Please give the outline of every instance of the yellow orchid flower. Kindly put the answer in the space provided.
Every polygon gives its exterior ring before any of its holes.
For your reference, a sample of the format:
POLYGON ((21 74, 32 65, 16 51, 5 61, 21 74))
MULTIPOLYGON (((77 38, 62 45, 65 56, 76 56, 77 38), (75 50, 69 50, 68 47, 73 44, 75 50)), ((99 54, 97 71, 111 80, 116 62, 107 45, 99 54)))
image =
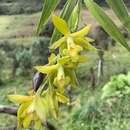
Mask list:
POLYGON ((74 47, 76 48, 71 48, 71 50, 65 49, 63 51, 63 55, 65 55, 63 59, 66 59, 66 63, 65 60, 61 60, 63 64, 64 61, 64 67, 71 68, 71 69, 75 69, 79 63, 83 63, 87 61, 88 61, 88 57, 86 56, 81 55, 79 54, 80 48, 76 47, 78 48, 74 47))
POLYGON ((81 39, 81 37, 77 37, 76 39, 75 37, 76 44, 77 44, 83 47, 83 49, 88 50, 97 51, 97 49, 89 43, 94 41, 94 40, 90 38, 86 37, 82 37, 81 39))
POLYGON ((60 89, 59 90, 63 92, 62 90, 64 90, 64 86, 68 85, 70 81, 70 78, 67 76, 65 76, 64 69, 64 65, 66 66, 67 63, 71 62, 71 60, 70 56, 66 56, 62 57, 58 59, 57 60, 57 64, 53 65, 49 65, 49 64, 42 66, 38 66, 34 67, 36 70, 42 73, 47 74, 52 74, 57 76, 55 77, 53 82, 55 86, 56 86, 60 89))
MULTIPOLYGON (((58 69, 57 76, 57 80, 62 81, 65 79, 64 69, 63 66, 60 65, 58 69)), ((61 81, 61 83, 62 83, 62 82, 61 81)))
POLYGON ((77 56, 79 53, 80 52, 84 49, 80 46, 75 44, 72 38, 70 37, 68 37, 67 40, 67 47, 68 49, 67 50, 69 55, 73 57, 77 56))
POLYGON ((49 63, 50 64, 56 63, 55 62, 57 58, 57 57, 53 52, 49 57, 48 59, 49 63))
POLYGON ((34 68, 38 71, 42 73, 47 74, 52 73, 56 71, 59 65, 57 64, 53 64, 56 62, 57 56, 53 53, 49 56, 48 61, 49 61, 48 64, 41 66, 35 66, 34 68))
MULTIPOLYGON (((77 44, 77 38, 83 39, 85 42, 86 43, 93 41, 91 40, 93 39, 87 38, 85 40, 85 35, 87 35, 90 29, 91 25, 89 25, 85 27, 79 31, 77 32, 71 33, 66 22, 67 21, 65 21, 59 17, 54 15, 53 14, 52 21, 54 25, 57 29, 60 33, 61 32, 64 36, 60 39, 52 44, 50 47, 50 49, 55 49, 59 47, 64 43, 68 43, 69 40, 67 40, 71 38, 74 43, 77 44)), ((81 45, 82 47, 82 44, 81 45)))
POLYGON ((54 79, 54 82, 53 82, 55 86, 59 87, 57 88, 59 92, 60 91, 62 93, 64 93, 64 87, 69 84, 70 80, 71 79, 67 76, 65 76, 64 70, 63 66, 60 65, 58 69, 57 75, 54 79))
POLYGON ((58 91, 62 93, 64 93, 65 89, 65 85, 66 86, 70 83, 70 79, 67 75, 67 77, 59 79, 56 77, 54 80, 53 84, 58 87, 57 90, 58 91))
POLYGON ((17 118, 18 122, 18 130, 23 124, 24 129, 25 127, 26 129, 27 125, 28 127, 32 119, 32 115, 29 114, 27 117, 26 116, 27 115, 23 113, 27 112, 28 107, 29 107, 32 102, 34 98, 34 96, 29 96, 15 95, 8 95, 8 99, 13 102, 17 104, 20 104, 20 106, 17 113, 18 117, 17 115, 18 120, 17 118), (26 117, 27 118, 26 119, 24 118, 26 117), (25 124, 25 119, 26 121, 26 122, 25 124))
POLYGON ((9 100, 10 100, 15 103, 20 104, 17 114, 18 115, 17 119, 18 117, 18 127, 19 129, 22 125, 25 128, 29 128, 30 125, 32 121, 36 121, 37 119, 41 121, 42 122, 46 121, 46 119, 49 113, 49 109, 48 105, 47 100, 42 97, 36 95, 32 96, 28 96, 14 95, 10 95, 8 96, 9 100))
POLYGON ((56 60, 56 56, 53 54, 52 54, 49 59, 49 63, 47 65, 39 66, 38 66, 33 67, 38 71, 44 74, 50 74, 56 72, 57 72, 58 68, 62 65, 63 65, 68 62, 70 61, 70 57, 68 56, 63 57, 58 59, 57 57, 57 63, 55 64, 51 64, 53 60, 54 61, 55 58, 56 60))

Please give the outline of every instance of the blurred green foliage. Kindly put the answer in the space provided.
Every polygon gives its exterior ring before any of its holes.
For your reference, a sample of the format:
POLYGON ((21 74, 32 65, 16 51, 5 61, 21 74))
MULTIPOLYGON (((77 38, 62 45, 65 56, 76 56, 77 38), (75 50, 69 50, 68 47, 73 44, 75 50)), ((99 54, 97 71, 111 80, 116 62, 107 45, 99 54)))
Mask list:
POLYGON ((109 97, 107 98, 113 97, 117 97, 115 96, 119 97, 129 94, 130 94, 130 73, 129 71, 127 75, 123 74, 118 75, 116 76, 112 76, 109 82, 107 83, 106 84, 103 88, 102 91, 103 91, 102 98, 104 98, 109 97))
MULTIPOLYGON (((47 38, 34 38, 32 42, 29 45, 28 43, 24 44, 20 44, 14 43, 16 42, 11 43, 7 40, 0 43, 0 47, 2 51, 1 52, 5 53, 5 59, 9 58, 10 59, 8 63, 9 64, 12 66, 8 67, 9 71, 12 72, 12 76, 14 77, 16 75, 24 75, 31 74, 32 67, 35 65, 41 65, 47 63, 48 48, 49 44, 49 39, 47 38)), ((7 63, 3 63, 3 58, 4 57, 0 56, 1 65, 2 64, 0 68, 3 69, 2 65, 5 66, 7 66, 7 63)))
POLYGON ((2 71, 3 66, 4 68, 5 60, 2 59, 6 59, 6 57, 4 51, 3 52, 0 48, 0 73, 1 71, 0 76, 0 84, 1 86, 3 84, 2 71))
POLYGON ((130 119, 129 115, 130 107, 129 100, 130 102, 130 96, 127 96, 119 98, 114 98, 110 100, 108 100, 102 101, 99 97, 100 95, 96 93, 92 93, 95 95, 90 95, 87 97, 86 98, 86 102, 84 102, 83 106, 80 107, 82 108, 77 108, 72 114, 68 120, 66 125, 65 125, 63 130, 75 130, 79 129, 86 130, 125 130, 123 129, 128 130, 130 129, 130 125, 129 123, 130 119))

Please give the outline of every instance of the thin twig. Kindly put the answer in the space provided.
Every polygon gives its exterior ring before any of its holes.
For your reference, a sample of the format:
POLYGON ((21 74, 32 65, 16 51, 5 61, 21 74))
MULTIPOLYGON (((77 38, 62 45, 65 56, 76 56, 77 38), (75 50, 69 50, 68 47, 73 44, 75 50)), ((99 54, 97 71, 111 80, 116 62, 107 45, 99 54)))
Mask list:
POLYGON ((0 105, 0 113, 6 113, 12 115, 17 116, 17 108, 16 107, 12 107, 0 105))

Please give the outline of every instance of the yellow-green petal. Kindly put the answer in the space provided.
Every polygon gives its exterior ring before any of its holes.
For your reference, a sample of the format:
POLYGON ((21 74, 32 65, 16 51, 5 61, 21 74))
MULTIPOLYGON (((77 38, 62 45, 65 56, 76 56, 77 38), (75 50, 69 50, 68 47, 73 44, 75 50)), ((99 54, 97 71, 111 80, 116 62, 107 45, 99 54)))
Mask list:
POLYGON ((13 102, 16 103, 21 104, 22 103, 29 102, 33 100, 33 96, 29 96, 15 95, 8 95, 8 99, 13 102))
POLYGON ((59 102, 64 103, 68 103, 69 102, 69 98, 68 98, 65 96, 57 92, 56 95, 58 99, 59 102))
POLYGON ((48 74, 56 71, 58 67, 58 64, 54 65, 52 65, 48 66, 50 65, 40 66, 35 66, 34 68, 38 71, 45 74, 48 74))
POLYGON ((95 40, 91 38, 87 37, 84 38, 89 42, 94 42, 95 40))
POLYGON ((82 37, 77 37, 79 38, 75 38, 75 40, 76 44, 77 44, 83 47, 84 49, 89 50, 96 51, 97 50, 94 46, 89 43, 91 39, 82 37))
POLYGON ((60 64, 63 65, 70 61, 71 59, 71 57, 69 56, 65 56, 61 58, 58 60, 59 65, 60 64))
POLYGON ((89 31, 91 27, 90 23, 89 25, 88 25, 79 31, 71 34, 72 37, 82 37, 88 34, 89 31))
POLYGON ((46 121, 46 117, 48 114, 48 106, 45 100, 40 97, 37 96, 35 102, 35 110, 39 118, 42 122, 46 121))
POLYGON ((50 112, 55 119, 59 118, 58 117, 59 110, 58 103, 55 93, 50 90, 52 89, 49 89, 47 96, 47 100, 49 105, 50 111, 50 112))
POLYGON ((79 86, 79 84, 75 71, 72 69, 66 69, 67 76, 68 75, 71 79, 70 80, 72 81, 70 81, 73 87, 75 87, 79 86))
POLYGON ((70 33, 69 30, 68 26, 65 20, 64 20, 59 17, 54 15, 53 17, 52 15, 52 21, 57 30, 63 34, 64 35, 66 35, 70 33))
POLYGON ((61 80, 65 78, 64 69, 62 65, 60 65, 58 69, 57 78, 57 80, 61 80))
POLYGON ((88 61, 88 57, 86 56, 79 56, 78 62, 80 63, 84 63, 84 62, 88 61))
POLYGON ((48 59, 49 63, 51 64, 55 62, 57 57, 56 56, 53 52, 48 59))
POLYGON ((34 122, 34 129, 37 130, 41 130, 42 126, 42 124, 40 120, 38 120, 34 122))
POLYGON ((28 129, 30 125, 32 120, 33 120, 33 113, 31 113, 27 115, 26 116, 23 121, 23 128, 27 129, 27 127, 28 129))
POLYGON ((17 119, 18 125, 17 123, 17 127, 19 130, 22 124, 22 116, 23 112, 25 112, 30 104, 30 102, 25 103, 21 104, 17 112, 17 119))
POLYGON ((51 50, 53 50, 59 47, 64 43, 65 39, 65 37, 60 38, 58 41, 57 41, 53 43, 52 44, 50 47, 51 50))
POLYGON ((22 115, 23 117, 26 116, 26 114, 33 113, 35 110, 36 99, 36 95, 35 97, 25 112, 24 111, 22 115))

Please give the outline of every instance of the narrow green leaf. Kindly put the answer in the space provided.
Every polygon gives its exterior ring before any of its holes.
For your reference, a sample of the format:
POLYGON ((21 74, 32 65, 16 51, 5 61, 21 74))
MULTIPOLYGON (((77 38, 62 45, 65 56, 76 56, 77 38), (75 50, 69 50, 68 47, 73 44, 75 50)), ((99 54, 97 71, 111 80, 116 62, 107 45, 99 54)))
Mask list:
POLYGON ((73 10, 73 11, 69 20, 69 27, 71 31, 71 32, 75 32, 77 30, 79 22, 80 16, 81 5, 81 1, 79 0, 76 5, 74 9, 73 10))
POLYGON ((125 27, 130 31, 130 17, 128 13, 127 7, 126 7, 124 2, 122 1, 124 0, 107 0, 107 2, 112 9, 120 20, 125 27))
MULTIPOLYGON (((61 12, 60 17, 66 21, 67 23, 68 21, 75 6, 78 0, 67 0, 67 1, 62 11, 61 12)), ((51 43, 53 43, 61 37, 61 35, 55 28, 51 39, 51 43)))
POLYGON ((40 20, 38 24, 37 31, 38 34, 42 28, 46 23, 49 17, 53 11, 54 11, 60 0, 44 0, 44 6, 43 4, 42 14, 40 20))
POLYGON ((130 51, 130 49, 124 37, 121 33, 118 28, 115 24, 110 18, 103 10, 103 9, 94 2, 92 1, 94 0, 84 0, 86 5, 87 6, 89 10, 96 19, 108 34, 114 39, 130 51))

